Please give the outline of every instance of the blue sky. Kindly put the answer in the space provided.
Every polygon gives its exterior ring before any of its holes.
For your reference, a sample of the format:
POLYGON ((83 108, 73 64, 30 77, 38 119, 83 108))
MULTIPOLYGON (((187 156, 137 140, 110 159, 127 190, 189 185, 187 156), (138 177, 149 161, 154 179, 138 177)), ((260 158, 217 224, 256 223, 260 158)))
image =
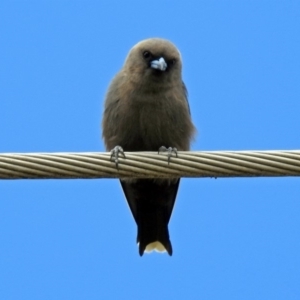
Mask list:
MULTIPOLYGON (((300 149, 299 133, 300 91, 300 1, 294 1, 98 1, 2 1, 0 7, 0 152, 59 152, 104 151, 100 128, 105 92, 112 77, 120 69, 129 50, 136 42, 149 37, 160 37, 172 40, 181 51, 184 65, 183 77, 189 91, 189 99, 193 119, 198 131, 192 150, 259 150, 300 149)), ((154 253, 140 258, 135 242, 136 227, 117 180, 28 180, 0 181, 0 299, 154 299, 294 299, 300 299, 300 178, 233 178, 228 179, 183 179, 169 228, 174 251, 173 257, 154 253)))

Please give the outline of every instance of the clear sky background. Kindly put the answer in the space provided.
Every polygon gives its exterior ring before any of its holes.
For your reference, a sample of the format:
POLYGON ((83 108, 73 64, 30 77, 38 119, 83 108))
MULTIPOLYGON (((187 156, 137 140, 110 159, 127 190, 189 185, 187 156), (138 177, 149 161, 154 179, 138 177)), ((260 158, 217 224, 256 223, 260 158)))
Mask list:
MULTIPOLYGON (((198 131, 192 150, 271 150, 300 149, 300 1, 294 1, 110 1, 2 1, 0 3, 0 152, 59 152, 104 151, 100 127, 105 93, 111 79, 121 67, 130 48, 140 40, 151 37, 164 37, 175 43, 181 51, 184 65, 183 77, 189 91, 189 99, 193 119, 198 131)), ((117 180, 28 180, 0 181, 0 299, 6 299, 223 299, 300 299, 300 178, 183 179, 169 227, 174 251, 173 256, 155 253, 139 257, 136 243, 136 226, 117 180)))

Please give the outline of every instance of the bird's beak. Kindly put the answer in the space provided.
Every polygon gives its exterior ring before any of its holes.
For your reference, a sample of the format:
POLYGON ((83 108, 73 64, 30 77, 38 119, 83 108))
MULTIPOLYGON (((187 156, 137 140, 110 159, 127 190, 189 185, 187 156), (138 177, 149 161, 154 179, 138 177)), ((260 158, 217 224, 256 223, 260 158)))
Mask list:
POLYGON ((163 57, 162 57, 157 60, 155 60, 151 61, 151 68, 160 70, 161 71, 165 71, 167 68, 167 64, 163 57))

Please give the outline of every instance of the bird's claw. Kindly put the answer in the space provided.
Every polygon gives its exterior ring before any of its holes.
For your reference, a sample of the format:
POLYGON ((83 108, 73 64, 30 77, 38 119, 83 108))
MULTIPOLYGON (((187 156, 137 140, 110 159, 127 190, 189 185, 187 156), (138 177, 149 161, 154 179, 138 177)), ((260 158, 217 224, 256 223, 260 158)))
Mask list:
POLYGON ((168 152, 167 157, 168 155, 168 165, 170 162, 170 160, 172 156, 172 153, 175 153, 176 157, 178 157, 177 148, 173 147, 166 148, 165 146, 161 146, 158 151, 158 155, 161 152, 168 152))
POLYGON ((110 160, 114 162, 115 162, 116 167, 118 170, 119 157, 120 153, 124 158, 126 158, 125 155, 123 148, 120 146, 115 146, 111 151, 111 153, 110 160))

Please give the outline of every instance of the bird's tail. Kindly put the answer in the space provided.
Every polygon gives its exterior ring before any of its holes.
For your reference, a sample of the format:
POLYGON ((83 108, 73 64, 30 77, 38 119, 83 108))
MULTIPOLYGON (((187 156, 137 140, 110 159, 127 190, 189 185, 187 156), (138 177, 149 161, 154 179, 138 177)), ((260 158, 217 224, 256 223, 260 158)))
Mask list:
POLYGON ((142 215, 141 213, 142 218, 138 221, 138 234, 137 241, 139 245, 139 254, 142 256, 144 252, 151 252, 154 250, 160 252, 167 252, 171 257, 172 253, 172 247, 169 236, 168 225, 168 220, 166 219, 164 210, 167 207, 156 207, 156 208, 152 210, 148 208, 142 215))
POLYGON ((138 228, 137 241, 139 245, 139 254, 142 256, 145 251, 148 252, 155 250, 161 252, 168 252, 169 255, 172 255, 172 247, 169 236, 168 225, 171 216, 175 201, 180 179, 176 178, 172 180, 164 179, 159 180, 147 179, 140 179, 130 182, 121 179, 121 184, 131 210, 138 228))

